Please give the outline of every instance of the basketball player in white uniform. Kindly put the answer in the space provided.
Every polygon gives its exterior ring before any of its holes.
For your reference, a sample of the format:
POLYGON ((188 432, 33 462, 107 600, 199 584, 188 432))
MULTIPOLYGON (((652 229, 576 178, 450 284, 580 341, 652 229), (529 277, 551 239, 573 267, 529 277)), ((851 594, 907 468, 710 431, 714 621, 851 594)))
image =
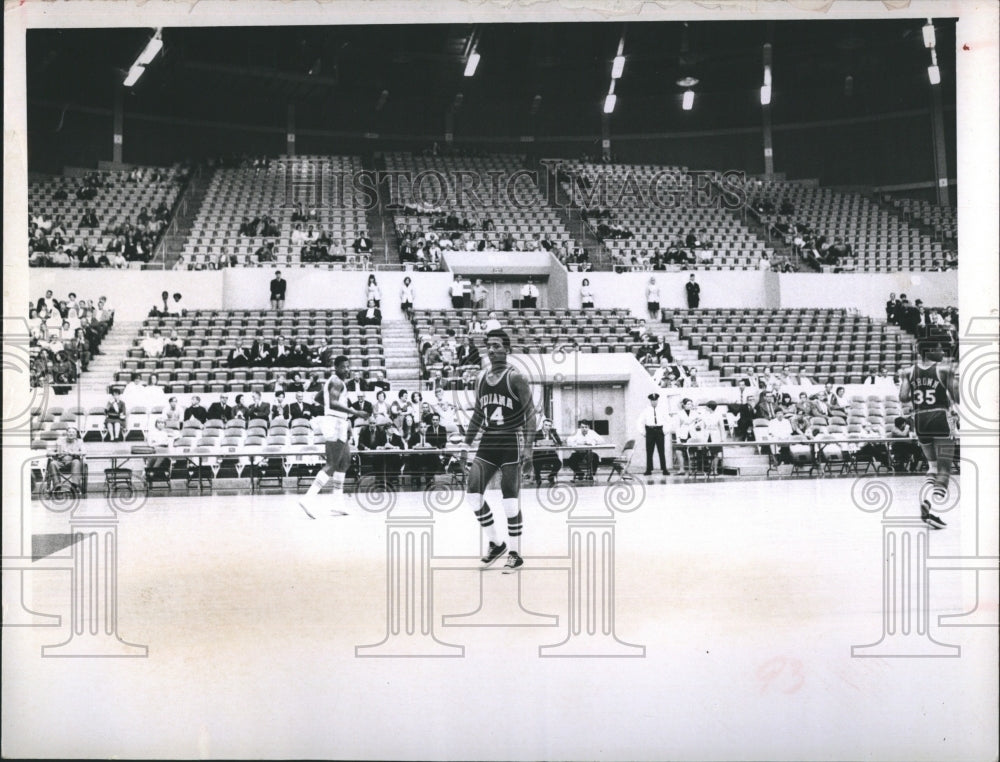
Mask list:
POLYGON ((332 482, 334 503, 329 512, 332 516, 348 515, 343 509, 343 492, 345 475, 351 464, 351 454, 348 442, 352 416, 365 420, 369 417, 369 413, 351 408, 348 403, 346 381, 350 375, 349 358, 340 354, 333 361, 334 373, 325 383, 322 391, 324 407, 324 414, 319 420, 325 444, 326 465, 317 474, 312 485, 299 503, 306 515, 314 519, 323 514, 316 504, 316 497, 328 482, 332 482))
POLYGON ((535 427, 535 414, 531 392, 525 377, 506 363, 511 344, 509 337, 503 330, 493 330, 486 335, 486 349, 491 366, 481 376, 477 385, 476 404, 464 439, 464 447, 469 448, 479 431, 483 431, 476 457, 469 471, 466 500, 489 539, 488 553, 481 560, 486 569, 508 551, 507 544, 501 540, 490 509, 483 498, 486 487, 498 469, 501 473, 501 489, 507 522, 510 547, 504 573, 515 572, 524 562, 520 555, 520 538, 522 531, 522 517, 519 504, 519 489, 523 471, 530 479, 535 427))
MULTIPOLYGON (((914 409, 914 429, 920 446, 928 462, 928 469, 924 490, 930 489, 935 502, 943 502, 947 496, 954 457, 954 431, 950 420, 959 401, 958 380, 954 370, 940 363, 942 352, 936 343, 921 341, 918 345, 917 363, 903 374, 899 391, 900 402, 912 402, 914 409)), ((946 524, 942 519, 930 512, 931 501, 928 495, 921 502, 921 517, 932 529, 943 529, 946 524)))

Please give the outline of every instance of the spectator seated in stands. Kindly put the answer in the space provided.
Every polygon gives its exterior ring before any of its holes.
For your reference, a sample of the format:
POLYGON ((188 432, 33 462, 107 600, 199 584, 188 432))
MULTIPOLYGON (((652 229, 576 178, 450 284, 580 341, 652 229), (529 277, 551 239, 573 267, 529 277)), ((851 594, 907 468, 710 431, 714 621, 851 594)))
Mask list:
POLYGON ((264 237, 276 237, 280 236, 280 229, 274 219, 268 215, 261 215, 259 219, 260 221, 257 235, 264 237))
POLYGON ((825 256, 821 257, 820 261, 824 264, 832 266, 837 266, 842 259, 852 256, 852 250, 850 245, 845 243, 841 237, 837 236, 832 244, 826 249, 825 256))
POLYGON ((278 261, 274 248, 274 243, 271 241, 266 242, 253 253, 258 263, 269 263, 278 261))
POLYGON ((80 220, 80 227, 85 228, 91 228, 95 229, 100 227, 101 223, 97 218, 97 213, 92 206, 87 208, 80 220))
POLYGON ((260 419, 268 421, 271 419, 271 406, 267 403, 263 402, 261 392, 255 390, 252 394, 252 400, 248 408, 249 420, 260 419))
POLYGON ((141 347, 146 358, 158 358, 164 355, 165 345, 159 329, 146 329, 146 334, 141 343, 141 347))
POLYGON ((193 419, 203 424, 208 420, 207 410, 202 406, 200 397, 197 394, 190 399, 190 404, 185 410, 183 414, 183 421, 186 422, 193 419))
POLYGON ((361 310, 357 314, 357 321, 360 326, 380 326, 382 321, 382 315, 380 309, 376 307, 374 299, 369 299, 367 307, 361 310))
POLYGON ((366 257, 371 255, 373 248, 373 244, 372 239, 368 236, 366 231, 362 231, 352 244, 352 247, 355 253, 366 257))
POLYGON ((233 409, 228 403, 228 395, 222 394, 217 401, 212 403, 207 410, 207 420, 220 420, 224 423, 230 420, 233 416, 233 409))

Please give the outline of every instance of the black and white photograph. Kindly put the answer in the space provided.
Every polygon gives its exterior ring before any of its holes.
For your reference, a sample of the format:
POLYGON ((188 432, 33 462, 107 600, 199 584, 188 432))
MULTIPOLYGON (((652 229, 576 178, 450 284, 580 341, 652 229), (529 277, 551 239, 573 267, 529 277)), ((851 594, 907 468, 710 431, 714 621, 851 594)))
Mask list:
POLYGON ((998 59, 1000 4, 971 2, 586 3, 93 1, 5 3, 2 631, 2 750, 4 758, 643 760, 990 760, 998 757, 1000 522, 998 59))

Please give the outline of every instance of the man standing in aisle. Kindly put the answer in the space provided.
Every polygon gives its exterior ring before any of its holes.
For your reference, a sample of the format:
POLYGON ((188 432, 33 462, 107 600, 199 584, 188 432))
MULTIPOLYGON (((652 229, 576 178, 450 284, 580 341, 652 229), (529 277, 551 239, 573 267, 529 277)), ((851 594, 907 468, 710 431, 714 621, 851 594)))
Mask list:
POLYGON ((483 568, 489 567, 508 551, 508 545, 501 540, 490 508, 483 499, 486 486, 498 469, 501 473, 501 489, 508 528, 510 547, 504 573, 514 572, 524 564, 520 554, 520 538, 522 531, 522 518, 519 503, 519 493, 522 471, 530 475, 534 442, 535 412, 530 389, 523 375, 506 363, 511 346, 509 337, 502 329, 486 333, 486 351, 491 366, 479 376, 474 410, 465 436, 464 448, 470 447, 479 431, 483 432, 476 455, 468 474, 466 501, 487 535, 489 542, 487 554, 482 558, 483 568))
POLYGON ((335 504, 329 513, 333 516, 348 515, 343 509, 343 491, 345 475, 351 464, 351 453, 348 441, 351 415, 366 421, 370 416, 367 412, 354 410, 349 405, 345 381, 350 375, 349 358, 339 354, 334 360, 334 374, 325 382, 322 391, 324 414, 320 419, 321 429, 325 444, 326 465, 317 474, 312 485, 298 504, 310 519, 321 515, 314 499, 328 482, 332 482, 335 504))
POLYGON ((287 282, 283 279, 280 271, 276 271, 275 276, 270 283, 270 299, 272 309, 283 310, 287 287, 287 282))
POLYGON ((689 280, 685 285, 687 304, 689 309, 695 309, 699 307, 700 301, 700 285, 696 282, 694 274, 690 274, 689 280))
POLYGON ((645 436, 646 448, 646 464, 644 476, 652 475, 654 449, 657 451, 661 470, 664 476, 669 475, 665 450, 665 427, 669 421, 668 415, 657 407, 661 395, 654 392, 648 396, 649 404, 640 417, 639 425, 645 436))

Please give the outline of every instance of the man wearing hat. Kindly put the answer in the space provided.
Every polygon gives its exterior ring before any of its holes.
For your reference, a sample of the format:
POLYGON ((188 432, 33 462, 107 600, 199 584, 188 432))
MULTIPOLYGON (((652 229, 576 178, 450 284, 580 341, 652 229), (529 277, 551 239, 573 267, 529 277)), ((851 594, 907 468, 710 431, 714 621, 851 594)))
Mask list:
POLYGON ((661 470, 664 475, 669 475, 665 453, 665 428, 669 422, 669 417, 666 412, 658 407, 660 395, 654 392, 648 395, 649 405, 644 410, 640 417, 639 426, 644 433, 646 444, 646 466, 644 475, 649 477, 652 473, 654 448, 658 453, 659 461, 661 470))

